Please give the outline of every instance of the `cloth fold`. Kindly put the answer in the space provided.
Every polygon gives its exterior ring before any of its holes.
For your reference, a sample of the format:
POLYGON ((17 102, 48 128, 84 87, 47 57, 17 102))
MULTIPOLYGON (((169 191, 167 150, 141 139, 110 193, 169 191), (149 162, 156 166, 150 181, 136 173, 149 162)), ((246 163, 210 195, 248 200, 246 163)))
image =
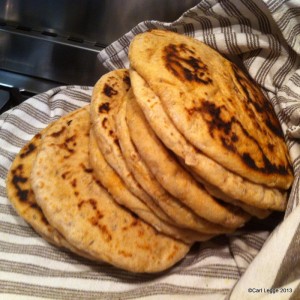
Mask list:
POLYGON ((130 274, 107 265, 94 263, 54 247, 44 241, 15 213, 6 196, 5 180, 9 167, 20 148, 36 133, 50 122, 76 108, 88 104, 93 87, 70 86, 57 88, 36 96, 0 116, 0 278, 1 295, 6 299, 23 298, 76 299, 252 299, 300 299, 300 261, 299 250, 300 232, 299 183, 300 153, 299 143, 300 131, 300 70, 299 66, 300 54, 300 12, 299 1, 271 0, 267 1, 201 0, 198 5, 185 12, 182 17, 171 23, 165 23, 153 20, 143 22, 99 53, 98 58, 108 70, 129 67, 128 50, 130 42, 136 34, 154 28, 163 28, 191 36, 208 44, 222 53, 241 67, 258 83, 274 107, 286 138, 294 170, 295 178, 289 197, 287 211, 274 226, 240 230, 231 236, 221 236, 207 242, 195 245, 187 256, 171 270, 156 275, 138 274, 130 274))

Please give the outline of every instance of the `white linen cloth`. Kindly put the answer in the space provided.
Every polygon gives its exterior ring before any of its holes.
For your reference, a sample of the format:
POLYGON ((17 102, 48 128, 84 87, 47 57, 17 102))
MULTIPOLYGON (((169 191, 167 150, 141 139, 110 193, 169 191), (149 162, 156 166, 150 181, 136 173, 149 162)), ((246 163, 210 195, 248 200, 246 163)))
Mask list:
POLYGON ((204 243, 196 244, 188 255, 172 269, 157 275, 132 274, 104 264, 91 262, 50 245, 37 235, 14 211, 6 196, 5 178, 14 157, 23 145, 36 133, 50 122, 70 111, 87 104, 90 100, 92 87, 73 86, 61 87, 36 96, 0 116, 0 295, 0 299, 36 299, 40 298, 61 299, 229 299, 300 299, 300 235, 299 178, 300 156, 299 140, 300 134, 300 12, 299 1, 272 0, 268 1, 256 0, 225 1, 203 0, 173 23, 164 23, 152 20, 140 23, 128 33, 99 53, 98 59, 110 70, 129 66, 127 54, 129 43, 136 34, 152 28, 163 28, 191 36, 203 41, 219 51, 245 69, 260 86, 274 107, 285 135, 293 164, 295 179, 290 195, 286 214, 277 216, 273 223, 258 222, 257 226, 242 230, 233 235, 219 237, 204 243))

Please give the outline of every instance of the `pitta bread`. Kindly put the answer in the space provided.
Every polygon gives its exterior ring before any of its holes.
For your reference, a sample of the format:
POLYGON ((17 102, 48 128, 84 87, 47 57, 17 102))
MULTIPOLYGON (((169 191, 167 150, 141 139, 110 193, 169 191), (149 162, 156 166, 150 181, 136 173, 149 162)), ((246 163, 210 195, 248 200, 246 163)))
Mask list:
POLYGON ((210 196, 201 185, 197 183, 191 175, 183 169, 172 154, 163 146, 147 123, 145 118, 141 110, 137 104, 134 98, 129 98, 127 102, 127 122, 131 138, 139 153, 146 164, 160 184, 171 194, 190 208, 199 216, 209 221, 223 226, 229 228, 235 228, 243 226, 249 219, 249 215, 245 213, 236 207, 228 205, 222 205, 215 199, 210 196))
POLYGON ((204 234, 197 232, 176 227, 163 221, 159 218, 138 198, 131 193, 118 175, 105 160, 97 144, 93 131, 90 132, 90 142, 89 146, 90 152, 90 162, 94 172, 95 178, 100 181, 102 185, 106 188, 118 204, 128 209, 135 214, 141 219, 155 228, 159 232, 163 233, 172 237, 183 241, 190 244, 196 241, 203 241, 212 238, 212 235, 204 234))
POLYGON ((89 255, 80 251, 70 244, 54 227, 50 225, 43 212, 37 203, 32 188, 30 176, 32 168, 41 144, 43 134, 53 125, 51 124, 40 132, 35 135, 20 151, 15 158, 8 173, 6 181, 7 193, 9 199, 16 211, 40 236, 53 245, 67 249, 76 254, 91 259, 89 255))
MULTIPOLYGON (((138 182, 145 190, 167 214, 174 221, 177 226, 194 230, 204 233, 212 233, 216 234, 229 232, 230 230, 209 224, 209 223, 195 214, 181 202, 176 199, 163 188, 150 171, 133 144, 131 140, 126 120, 126 107, 127 101, 124 101, 120 108, 116 118, 117 133, 124 158, 128 167, 138 182)), ((126 99, 133 97, 135 97, 130 89, 127 95, 126 99)))
POLYGON ((94 179, 92 170, 89 163, 89 143, 90 121, 89 108, 85 107, 76 111, 66 117, 57 121, 44 136, 43 142, 34 164, 31 177, 32 185, 37 201, 48 220, 70 243, 96 259, 99 259, 126 270, 136 272, 156 272, 164 270, 172 266, 186 255, 190 247, 186 244, 157 233, 153 228, 134 216, 129 212, 118 205, 98 182, 94 179))
POLYGON ((61 234, 51 226, 48 222, 39 206, 37 205, 34 194, 31 187, 30 175, 33 163, 36 157, 41 140, 43 132, 42 132, 35 135, 20 151, 16 156, 11 166, 6 179, 7 194, 9 199, 16 211, 26 222, 32 226, 35 231, 49 242, 59 247, 64 247, 65 241, 61 234))
MULTIPOLYGON (((287 194, 277 189, 271 188, 258 184, 252 182, 226 169, 222 166, 202 153, 186 140, 184 136, 179 132, 172 121, 166 113, 159 98, 155 94, 139 74, 131 69, 130 74, 132 86, 136 99, 144 114, 149 124, 156 134, 165 145, 184 161, 185 165, 193 171, 204 185, 214 186, 214 191, 213 195, 220 199, 234 203, 240 201, 247 205, 253 206, 252 214, 254 207, 266 210, 268 209, 284 211, 287 203, 287 194)), ((266 213, 257 211, 256 216, 264 216, 266 213)), ((244 209, 247 206, 243 205, 244 209)))
POLYGON ((160 99, 167 113, 177 128, 189 142, 206 155, 227 169, 253 182, 277 188, 288 189, 291 185, 293 177, 286 146, 278 120, 271 105, 257 86, 234 65, 210 47, 192 38, 171 32, 160 30, 152 30, 136 36, 130 45, 129 56, 131 67, 136 70, 160 99))
POLYGON ((98 145, 100 147, 105 159, 121 178, 129 190, 142 201, 163 220, 170 223, 173 222, 160 208, 153 200, 151 196, 145 192, 137 182, 128 168, 121 151, 115 125, 115 118, 120 106, 124 100, 128 91, 130 88, 130 83, 128 70, 123 69, 121 70, 112 71, 102 76, 95 85, 93 91, 91 105, 91 114, 92 128, 95 134, 98 145))
POLYGON ((208 192, 209 194, 218 199, 222 199, 224 201, 228 203, 230 203, 243 209, 243 210, 251 215, 256 217, 260 219, 264 219, 270 215, 272 211, 264 209, 260 209, 256 207, 248 205, 243 202, 236 200, 234 200, 230 198, 221 191, 220 190, 220 189, 215 186, 203 181, 203 179, 193 172, 190 172, 193 176, 198 182, 202 183, 205 188, 208 192))

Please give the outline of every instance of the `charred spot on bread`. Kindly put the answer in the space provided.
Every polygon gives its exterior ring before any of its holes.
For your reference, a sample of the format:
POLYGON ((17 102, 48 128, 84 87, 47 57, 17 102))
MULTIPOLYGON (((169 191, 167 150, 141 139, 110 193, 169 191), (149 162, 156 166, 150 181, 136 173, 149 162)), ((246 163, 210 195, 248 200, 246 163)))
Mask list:
POLYGON ((277 136, 281 138, 284 137, 278 120, 273 112, 273 108, 271 104, 265 97, 259 89, 256 84, 253 80, 240 70, 236 65, 232 63, 232 67, 233 73, 237 82, 239 86, 242 90, 245 96, 244 104, 244 108, 249 114, 253 114, 252 109, 261 116, 263 120, 266 125, 270 130, 272 132, 277 136))
POLYGON ((21 158, 24 158, 32 153, 36 150, 36 145, 34 143, 30 143, 30 144, 26 146, 20 155, 21 158))
POLYGON ((64 125, 61 129, 56 132, 54 132, 50 135, 53 137, 59 137, 66 129, 66 128, 64 125))
POLYGON ((23 168, 24 168, 23 164, 19 164, 17 167, 12 170, 12 177, 11 181, 17 193, 17 196, 20 201, 25 202, 28 200, 29 193, 29 189, 25 188, 25 189, 22 188, 22 184, 26 184, 28 181, 28 177, 25 177, 23 174, 23 168))
POLYGON ((123 80, 128 87, 126 90, 128 91, 130 89, 131 85, 131 83, 130 78, 128 73, 126 72, 123 78, 123 80))
POLYGON ((106 103, 102 103, 99 107, 98 109, 99 113, 105 113, 109 112, 110 108, 110 106, 109 102, 104 102, 106 103))
MULTIPOLYGON (((186 110, 191 115, 197 113, 201 113, 207 125, 208 130, 211 137, 220 141, 223 147, 229 151, 235 153, 240 157, 241 161, 251 169, 260 171, 266 174, 272 174, 276 173, 281 174, 288 174, 289 170, 286 166, 272 163, 265 153, 256 139, 247 131, 239 120, 233 116, 225 118, 226 114, 226 106, 222 105, 218 106, 214 103, 204 99, 199 106, 195 106, 186 110), (245 141, 250 141, 257 151, 256 155, 259 154, 261 158, 260 165, 256 162, 251 153, 244 152, 236 145, 239 143, 241 133, 245 141)), ((269 143, 267 146, 270 151, 274 151, 274 145, 269 143)))
POLYGON ((111 97, 118 94, 118 91, 116 90, 111 86, 107 84, 105 84, 103 89, 103 93, 108 97, 111 97))
POLYGON ((87 173, 93 173, 93 169, 85 166, 82 162, 80 165, 86 174, 87 173))
POLYGON ((197 57, 192 49, 183 43, 179 44, 170 44, 164 48, 164 60, 166 68, 178 78, 183 81, 194 82, 205 84, 209 84, 213 82, 209 74, 208 68, 206 64, 204 64, 200 57, 197 57))
POLYGON ((107 118, 103 118, 102 123, 102 127, 105 129, 107 129, 108 125, 108 119, 107 118))

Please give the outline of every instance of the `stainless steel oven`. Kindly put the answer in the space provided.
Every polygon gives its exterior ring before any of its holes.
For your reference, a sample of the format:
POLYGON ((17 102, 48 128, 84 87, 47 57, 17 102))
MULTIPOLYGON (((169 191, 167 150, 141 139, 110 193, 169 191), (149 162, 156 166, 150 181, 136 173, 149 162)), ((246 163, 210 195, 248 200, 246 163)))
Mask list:
POLYGON ((176 20, 183 12, 197 4, 198 0, 68 0, 0 0, 0 106, 1 112, 15 105, 34 94, 42 92, 59 85, 93 85, 100 76, 107 70, 96 60, 97 53, 112 42, 120 37, 141 21, 152 19, 168 22, 176 20))

